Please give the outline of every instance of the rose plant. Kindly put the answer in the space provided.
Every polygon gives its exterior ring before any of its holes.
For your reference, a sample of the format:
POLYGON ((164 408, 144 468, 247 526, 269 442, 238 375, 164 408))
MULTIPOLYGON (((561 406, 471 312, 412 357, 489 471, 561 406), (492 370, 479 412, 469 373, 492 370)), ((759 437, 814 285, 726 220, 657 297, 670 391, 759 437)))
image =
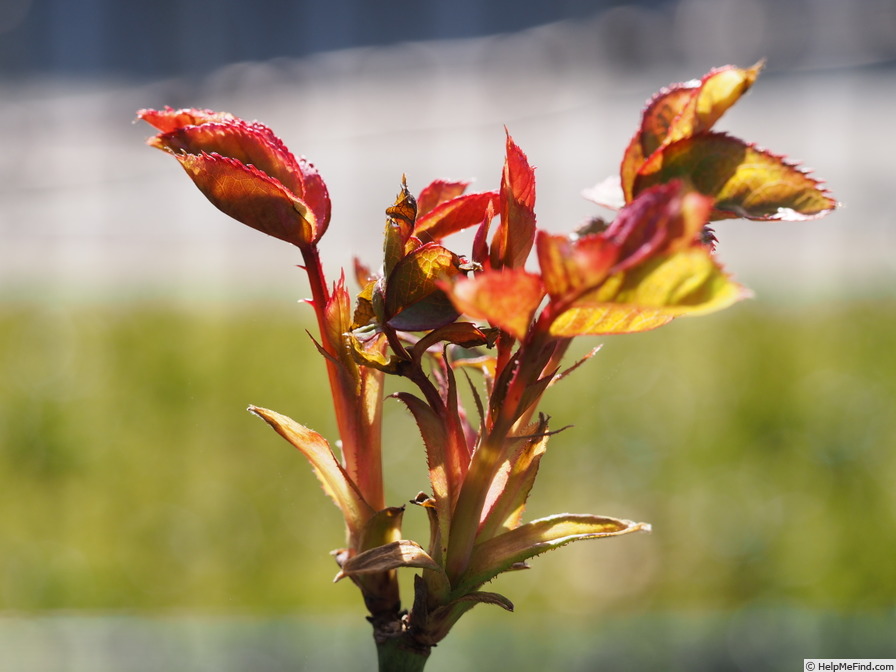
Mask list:
POLYGON ((320 434, 270 409, 248 407, 305 456, 322 486, 344 515, 347 544, 334 554, 339 574, 357 584, 369 615, 381 670, 421 670, 432 650, 463 614, 480 602, 513 610, 510 599, 481 588, 501 573, 522 568, 532 557, 577 540, 617 536, 650 529, 648 524, 599 515, 565 513, 524 522, 525 505, 553 430, 538 405, 546 391, 584 360, 564 370, 561 362, 574 337, 640 332, 663 326, 677 317, 718 311, 750 295, 719 263, 710 222, 736 217, 763 220, 791 220, 821 217, 837 205, 819 182, 785 159, 714 129, 715 123, 753 84, 762 67, 722 67, 697 80, 665 87, 650 100, 622 159, 619 176, 587 191, 585 196, 618 211, 610 224, 597 217, 571 235, 550 234, 536 226, 534 169, 507 132, 503 170, 497 190, 467 194, 467 182, 436 180, 412 196, 403 177, 396 201, 386 211, 382 265, 375 270, 357 261, 353 270, 360 290, 353 302, 343 273, 334 283, 325 279, 318 247, 330 224, 331 203, 325 182, 312 164, 293 155, 268 127, 224 113, 192 109, 141 110, 138 115, 160 132, 147 142, 172 155, 213 205, 240 222, 299 248, 308 277, 319 331, 315 341, 326 367, 339 436, 338 450, 320 434), (385 376, 406 377, 416 391, 391 395, 408 409, 419 427, 429 472, 429 489, 407 497, 428 516, 430 537, 422 543, 402 537, 403 506, 388 506, 384 499, 381 437, 385 376), (409 609, 401 603, 396 570, 417 569, 409 609), (474 231, 471 251, 463 256, 446 247, 446 238, 467 228, 474 231), (475 408, 464 409, 459 390, 464 378, 475 408))

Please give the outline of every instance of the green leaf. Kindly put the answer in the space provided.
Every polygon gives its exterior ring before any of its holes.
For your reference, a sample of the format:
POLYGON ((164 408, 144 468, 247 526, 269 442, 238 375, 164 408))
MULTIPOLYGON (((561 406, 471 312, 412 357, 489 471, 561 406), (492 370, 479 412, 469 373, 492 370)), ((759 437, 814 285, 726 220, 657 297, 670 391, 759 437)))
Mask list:
POLYGON ((681 179, 698 191, 715 199, 716 218, 731 217, 765 220, 802 220, 820 217, 836 207, 836 203, 815 179, 782 158, 725 134, 708 133, 676 141, 654 153, 642 167, 635 181, 634 191, 636 195, 649 187, 676 179, 681 179))
POLYGON ((638 531, 650 531, 650 525, 643 523, 586 514, 559 514, 545 518, 535 520, 483 542, 474 547, 469 566, 457 591, 464 592, 474 589, 516 565, 540 554, 578 540, 617 536, 638 531))

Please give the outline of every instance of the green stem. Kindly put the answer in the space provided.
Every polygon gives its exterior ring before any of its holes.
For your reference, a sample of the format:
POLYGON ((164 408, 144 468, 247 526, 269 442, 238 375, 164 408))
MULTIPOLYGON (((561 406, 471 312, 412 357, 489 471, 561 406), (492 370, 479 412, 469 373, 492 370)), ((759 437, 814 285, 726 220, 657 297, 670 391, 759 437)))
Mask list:
POLYGON ((431 652, 431 647, 422 647, 411 642, 405 637, 391 637, 377 642, 378 666, 379 672, 422 672, 431 652))

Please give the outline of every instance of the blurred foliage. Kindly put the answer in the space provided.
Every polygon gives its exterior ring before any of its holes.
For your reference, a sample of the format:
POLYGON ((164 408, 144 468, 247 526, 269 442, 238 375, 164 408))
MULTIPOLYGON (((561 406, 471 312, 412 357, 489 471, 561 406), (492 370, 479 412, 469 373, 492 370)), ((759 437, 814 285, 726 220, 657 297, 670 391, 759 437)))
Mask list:
MULTIPOLYGON (((534 561, 532 570, 503 577, 490 588, 505 593, 530 617, 542 609, 568 619, 612 613, 699 609, 728 610, 772 602, 819 611, 874 610, 894 605, 896 534, 896 413, 896 301, 803 304, 783 310, 769 303, 744 305, 716 316, 680 320, 656 332, 606 339, 602 352, 548 394, 546 406, 555 427, 575 425, 553 438, 531 501, 529 517, 565 510, 598 513, 652 522, 654 534, 577 545, 534 561)), ((249 402, 282 411, 333 439, 324 370, 305 329, 311 312, 277 305, 179 307, 141 303, 131 306, 0 306, 0 610, 93 609, 361 612, 351 586, 329 583, 337 568, 326 552, 343 544, 341 516, 322 493, 302 458, 245 409, 249 402)), ((426 473, 417 430, 398 403, 387 405, 387 499, 398 505, 426 486, 426 473)), ((423 536, 426 522, 414 507, 406 515, 407 537, 423 536)))

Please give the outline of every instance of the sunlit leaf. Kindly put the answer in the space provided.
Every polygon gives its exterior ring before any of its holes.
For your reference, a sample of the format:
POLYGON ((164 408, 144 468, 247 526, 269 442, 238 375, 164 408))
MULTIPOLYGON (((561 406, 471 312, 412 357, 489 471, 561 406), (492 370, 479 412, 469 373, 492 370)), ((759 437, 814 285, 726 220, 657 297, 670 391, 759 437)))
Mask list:
POLYGON ((837 205, 816 180, 782 158, 724 134, 709 133, 677 141, 654 153, 644 165, 635 183, 635 194, 654 185, 680 179, 700 192, 716 199, 715 207, 722 217, 731 216, 768 220, 798 220, 818 217, 833 209, 837 205))
POLYGON ((648 531, 651 527, 644 523, 586 514, 559 514, 527 523, 483 542, 475 546, 461 586, 475 588, 516 565, 542 553, 575 541, 621 535, 639 531, 648 531))
POLYGON ((682 181, 674 180, 668 183, 659 184, 638 194, 637 198, 622 209, 617 217, 600 236, 609 240, 618 251, 618 258, 612 270, 616 272, 633 267, 654 256, 669 254, 695 245, 699 234, 708 222, 713 208, 713 198, 686 190, 682 181))
POLYGON ((247 165, 252 165, 270 177, 275 178, 296 196, 301 197, 304 191, 303 180, 294 157, 276 136, 265 127, 234 119, 226 122, 210 122, 180 127, 150 139, 148 143, 153 146, 170 150, 176 153, 201 154, 218 154, 247 165))
POLYGON ((504 463, 491 485, 484 509, 485 513, 479 533, 480 538, 487 539, 502 531, 513 529, 520 525, 529 494, 534 484, 541 459, 545 452, 548 439, 547 430, 547 421, 543 416, 538 424, 531 425, 532 438, 520 440, 520 445, 509 460, 504 463))
POLYGON ((749 296, 749 292, 729 278, 705 248, 699 246, 667 256, 654 258, 630 270, 610 276, 597 290, 583 297, 571 307, 557 315, 550 325, 550 333, 555 336, 597 335, 646 331, 663 325, 679 315, 706 313, 721 309, 749 296))
MULTIPOLYGON (((399 370, 399 360, 394 356, 387 354, 383 347, 370 347, 353 332, 347 334, 347 345, 353 360, 358 365, 371 368, 389 374, 398 374, 399 370)), ((381 333, 379 338, 382 338, 381 333)))
POLYGON ((578 336, 635 333, 651 330, 666 325, 676 317, 658 309, 653 309, 634 306, 607 304, 605 305, 595 305, 573 306, 565 310, 553 320, 550 326, 550 334, 557 337, 572 338, 578 336))
POLYGON ((666 144, 710 130, 717 120, 753 86, 764 64, 760 62, 750 68, 744 69, 729 65, 714 69, 704 76, 690 98, 684 101, 684 105, 669 127, 665 138, 661 138, 661 143, 666 144))
POLYGON ((417 197, 417 214, 421 217, 429 212, 440 204, 463 194, 470 183, 469 181, 461 181, 437 179, 435 180, 422 190, 417 197))
POLYGON ((657 149, 676 140, 709 130, 728 108, 736 102, 752 85, 762 67, 761 63, 747 69, 727 66, 713 70, 701 79, 671 85, 658 92, 648 103, 643 113, 640 127, 628 145, 620 168, 621 184, 626 202, 632 201, 635 194, 635 182, 642 165, 657 149))
POLYGON ((260 172, 283 186, 295 199, 299 199, 314 215, 308 219, 314 223, 313 233, 316 241, 326 231, 330 218, 331 205, 326 186, 316 169, 303 158, 297 160, 278 137, 267 127, 258 122, 247 122, 227 113, 216 113, 209 110, 140 110, 137 116, 164 132, 148 140, 148 144, 168 151, 176 155, 191 154, 197 157, 219 155, 260 172))
POLYGON ((481 225, 489 210, 497 200, 497 194, 493 192, 486 192, 463 195, 443 202, 427 213, 419 217, 414 228, 414 235, 425 241, 438 241, 450 235, 471 227, 481 225))
POLYGON ((255 168, 216 154, 179 154, 175 156, 197 186, 209 200, 221 211, 248 226, 284 241, 300 246, 307 245, 319 237, 315 217, 306 203, 296 197, 277 181, 255 168))
POLYGON ((161 110, 147 109, 140 109, 137 114, 138 119, 145 121, 163 133, 168 133, 184 126, 202 124, 212 122, 234 121, 238 118, 228 112, 217 112, 207 109, 174 109, 167 106, 161 110))
POLYGON ((536 247, 545 290, 554 299, 574 298, 584 292, 594 288, 607 277, 619 254, 619 247, 606 237, 595 235, 574 239, 567 236, 549 234, 539 230, 536 241, 536 247))
POLYGON ((500 328, 519 340, 524 338, 535 312, 544 296, 544 287, 540 277, 520 269, 506 269, 502 271, 489 271, 477 274, 470 278, 462 277, 455 280, 448 291, 451 299, 459 311, 473 318, 486 320, 492 325, 500 328))
POLYGON ((355 329, 366 326, 373 322, 378 321, 383 319, 383 315, 378 313, 375 307, 374 297, 378 289, 378 280, 372 279, 365 283, 356 298, 355 309, 353 315, 351 328, 355 329))
POLYGON ((535 197, 535 181, 534 170, 529 164, 526 156, 514 142, 508 132, 506 140, 506 157, 502 176, 500 192, 500 211, 501 219, 493 238, 490 253, 491 266, 495 269, 506 268, 520 268, 524 266, 534 242, 536 227, 536 221, 534 209, 535 197))

